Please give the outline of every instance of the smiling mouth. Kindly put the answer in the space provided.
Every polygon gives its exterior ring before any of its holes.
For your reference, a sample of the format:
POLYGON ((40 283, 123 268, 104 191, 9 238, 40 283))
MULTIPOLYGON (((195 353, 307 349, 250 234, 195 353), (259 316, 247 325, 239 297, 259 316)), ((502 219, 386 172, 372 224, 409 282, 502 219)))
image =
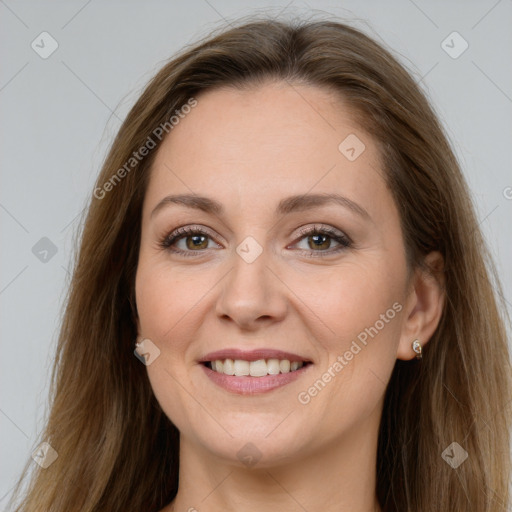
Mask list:
POLYGON ((214 361, 206 361, 202 362, 203 365, 217 373, 230 376, 243 377, 264 377, 270 375, 277 375, 281 374, 292 373, 312 363, 308 361, 292 361, 285 359, 260 359, 255 361, 251 361, 236 359, 235 360, 227 358, 222 360, 218 359, 214 361))

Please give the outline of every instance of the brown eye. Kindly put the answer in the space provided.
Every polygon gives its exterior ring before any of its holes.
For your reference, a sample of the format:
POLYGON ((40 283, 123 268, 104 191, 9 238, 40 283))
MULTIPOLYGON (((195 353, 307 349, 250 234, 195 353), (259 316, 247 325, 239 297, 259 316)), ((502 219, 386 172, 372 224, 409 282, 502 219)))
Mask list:
POLYGON ((188 249, 193 250, 202 249, 206 249, 208 245, 208 236, 204 235, 190 235, 182 237, 186 240, 186 245, 188 249))
POLYGON ((295 245, 308 256, 326 256, 334 254, 344 250, 352 245, 351 240, 342 232, 328 226, 315 226, 313 227, 305 228, 300 231, 301 238, 299 240, 295 245), (307 247, 299 247, 303 240, 307 240, 307 247), (333 241, 338 245, 332 248, 333 241))
MULTIPOLYGON (((185 256, 192 256, 199 255, 209 248, 209 242, 213 242, 212 235, 203 228, 192 226, 185 226, 177 229, 165 237, 164 239, 159 242, 159 246, 164 249, 177 254, 185 256)), ((214 244, 218 247, 221 247, 217 244, 214 244)))
POLYGON ((308 236, 308 244, 311 249, 329 249, 331 244, 331 239, 329 236, 321 234, 316 234, 308 236), (311 241, 312 239, 312 243, 310 243, 311 241))

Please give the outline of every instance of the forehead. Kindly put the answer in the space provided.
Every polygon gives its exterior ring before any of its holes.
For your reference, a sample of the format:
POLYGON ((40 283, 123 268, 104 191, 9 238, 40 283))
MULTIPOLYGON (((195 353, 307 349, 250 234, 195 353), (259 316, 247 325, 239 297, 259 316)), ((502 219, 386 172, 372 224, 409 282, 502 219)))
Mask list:
POLYGON ((385 203, 387 191, 380 167, 376 144, 355 122, 345 101, 330 90, 309 85, 272 82, 266 84, 241 90, 230 87, 212 90, 197 96, 197 106, 184 116, 162 143, 153 165, 145 203, 146 210, 168 193, 195 193, 212 196, 222 202, 248 205, 254 207, 277 204, 283 195, 302 194, 312 191, 319 193, 338 192, 368 204, 369 211, 372 201, 362 201, 371 189, 374 203, 385 203))

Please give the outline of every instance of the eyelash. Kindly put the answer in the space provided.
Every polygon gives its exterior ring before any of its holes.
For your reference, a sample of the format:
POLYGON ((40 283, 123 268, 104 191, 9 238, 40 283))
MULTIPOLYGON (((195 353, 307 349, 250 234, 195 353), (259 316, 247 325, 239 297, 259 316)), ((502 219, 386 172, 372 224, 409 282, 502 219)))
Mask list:
MULTIPOLYGON (((300 237, 297 241, 302 240, 305 236, 325 235, 332 239, 340 244, 336 249, 309 251, 301 249, 308 257, 326 257, 323 255, 331 255, 342 251, 352 246, 352 242, 348 237, 337 230, 327 226, 319 227, 315 225, 314 227, 302 228, 299 231, 300 237)), ((202 235, 213 239, 209 232, 200 227, 186 226, 177 229, 162 239, 159 243, 159 247, 168 251, 179 254, 186 257, 194 257, 205 250, 189 251, 184 251, 180 249, 172 248, 173 244, 183 238, 187 238, 194 235, 202 235)))

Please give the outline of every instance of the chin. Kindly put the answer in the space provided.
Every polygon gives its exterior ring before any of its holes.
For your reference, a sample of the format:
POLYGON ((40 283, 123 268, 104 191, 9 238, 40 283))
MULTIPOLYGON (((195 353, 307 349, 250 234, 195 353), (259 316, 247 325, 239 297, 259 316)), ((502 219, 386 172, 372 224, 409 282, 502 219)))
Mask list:
POLYGON ((286 413, 278 417, 274 415, 257 418, 248 421, 246 414, 242 420, 239 414, 232 417, 231 421, 224 421, 223 426, 230 434, 219 428, 213 430, 209 428, 207 431, 202 428, 187 436, 190 439, 195 439, 208 451, 215 457, 222 459, 227 463, 243 467, 251 467, 261 468, 287 464, 304 457, 306 447, 311 447, 315 436, 308 436, 303 424, 292 422, 287 423, 286 413))

